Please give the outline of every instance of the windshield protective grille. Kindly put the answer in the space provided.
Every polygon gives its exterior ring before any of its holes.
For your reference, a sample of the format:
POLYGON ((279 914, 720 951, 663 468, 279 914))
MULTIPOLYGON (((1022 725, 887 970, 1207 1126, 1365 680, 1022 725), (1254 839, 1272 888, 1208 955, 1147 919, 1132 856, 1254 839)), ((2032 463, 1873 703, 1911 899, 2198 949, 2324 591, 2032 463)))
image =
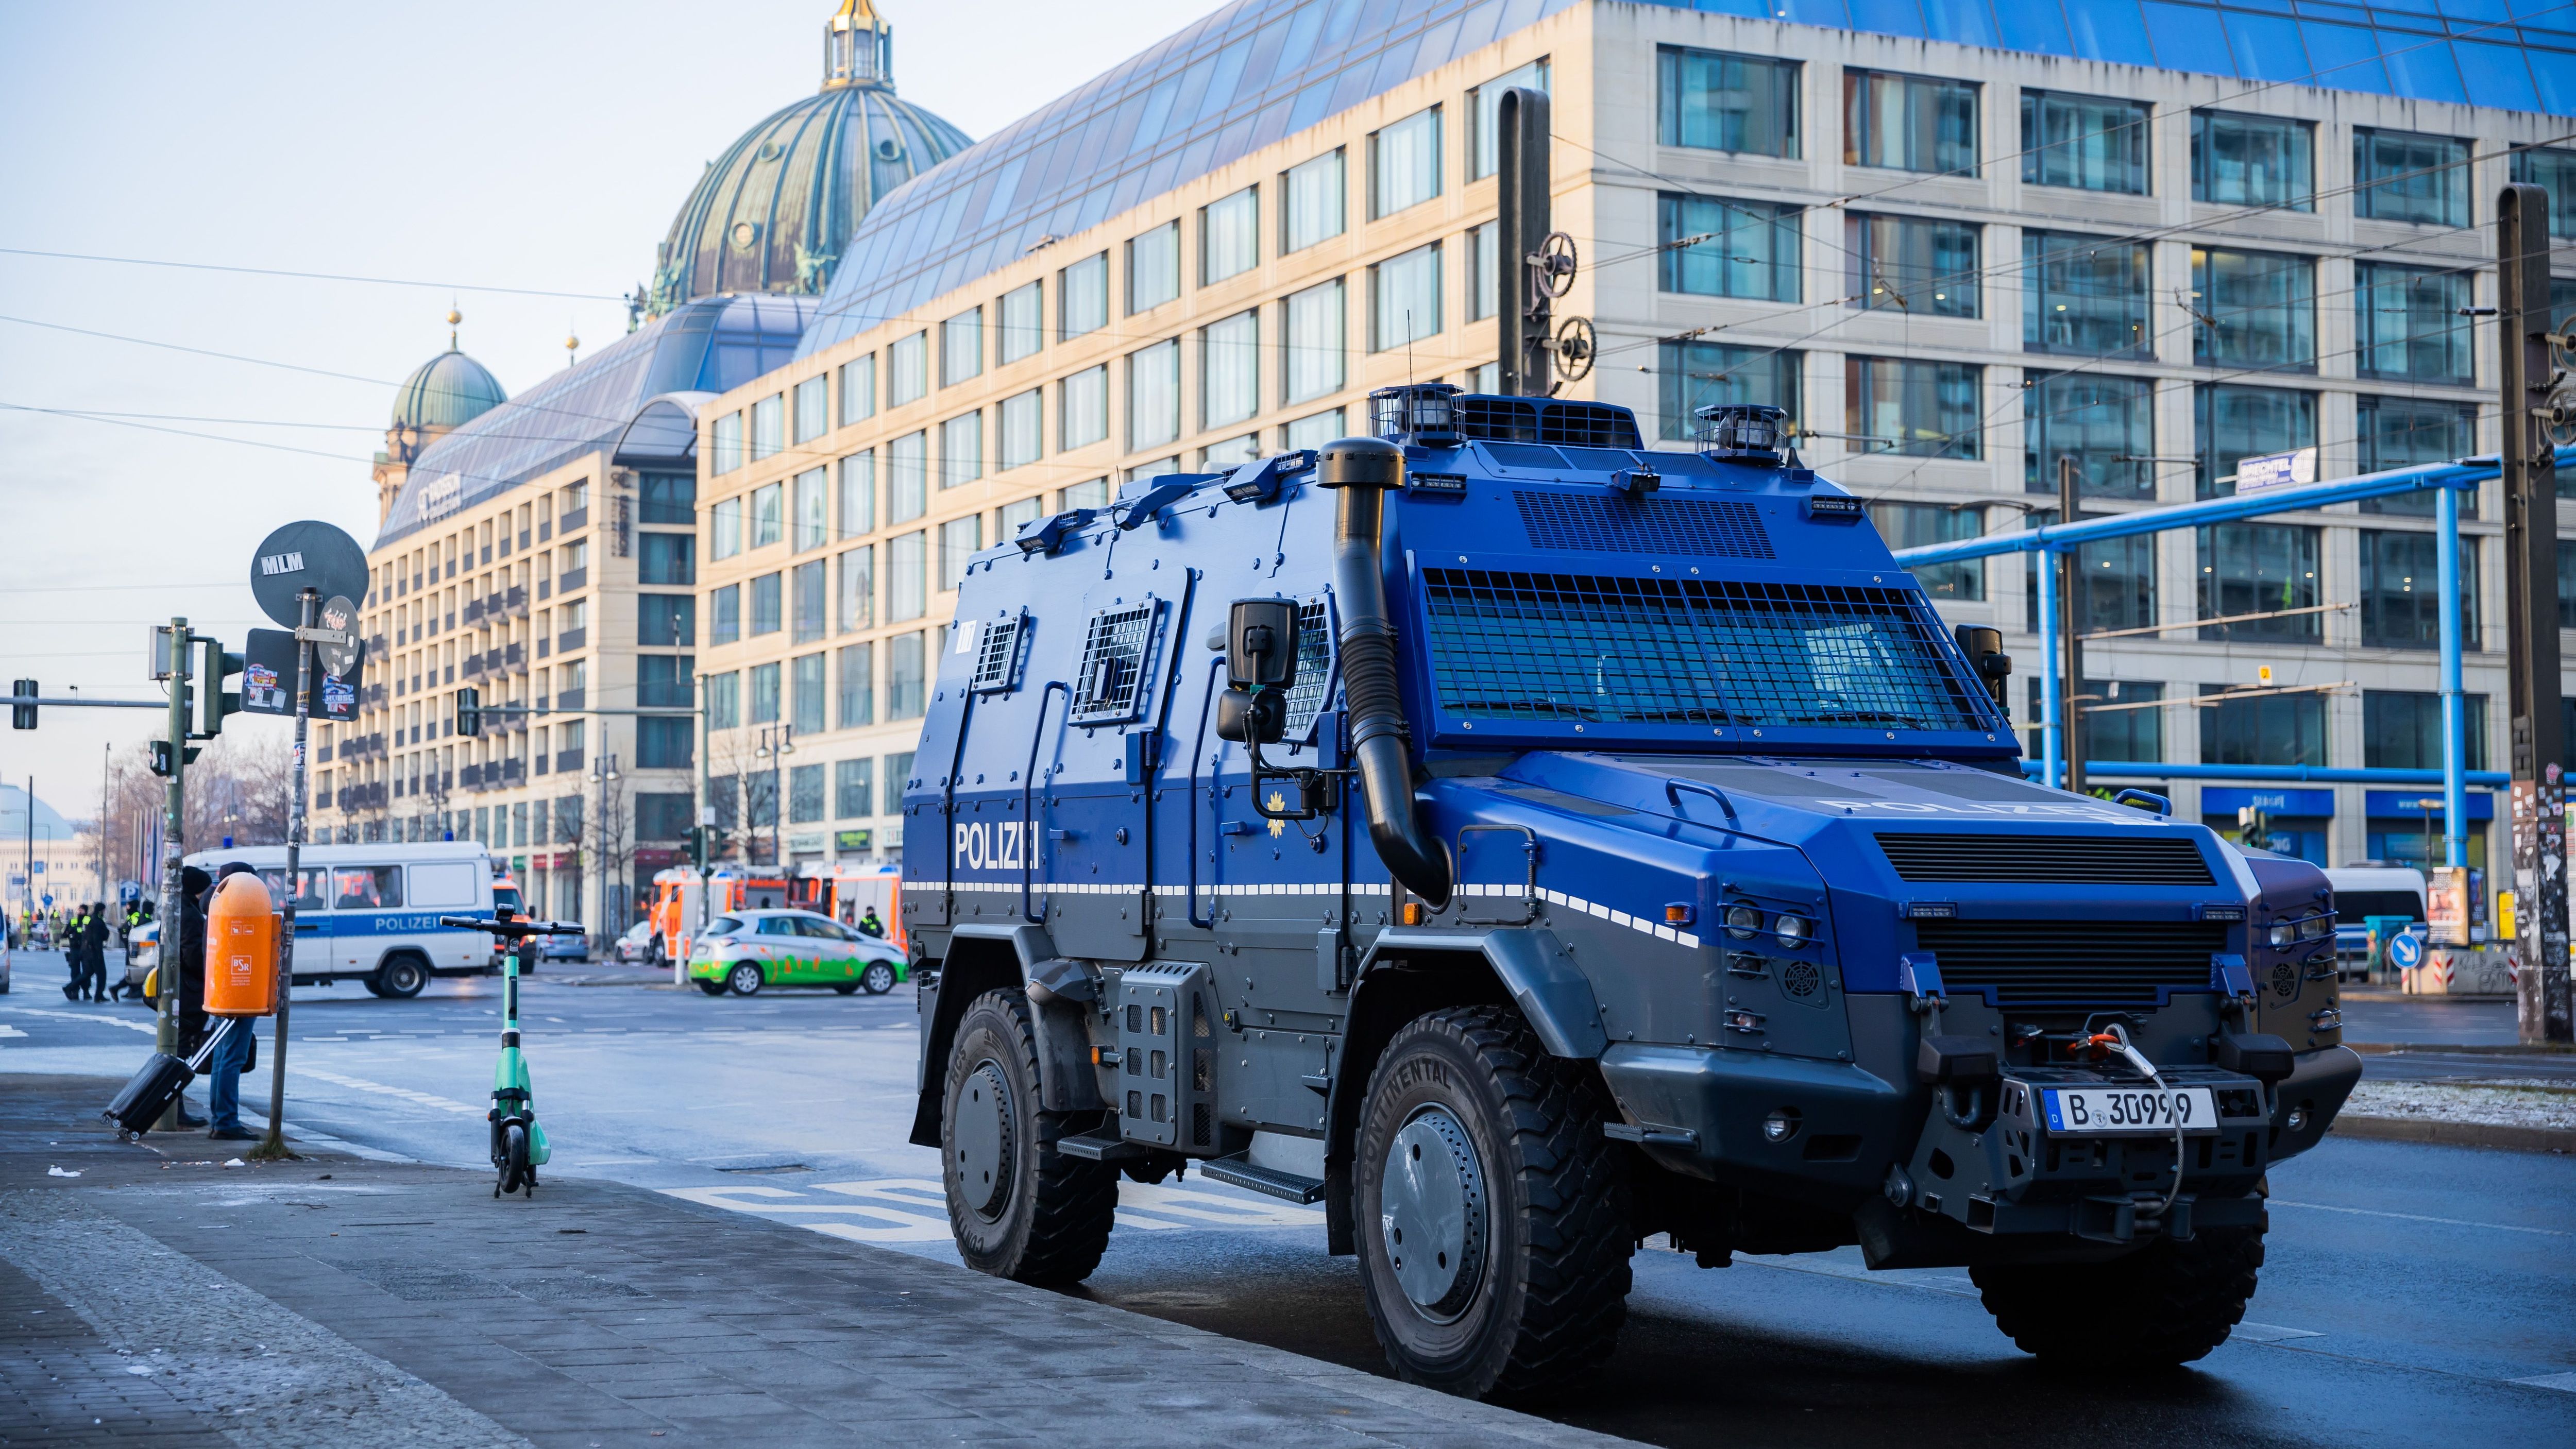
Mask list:
POLYGON ((1941 647, 1939 621, 1916 593, 1899 589, 1614 577, 1430 568, 1423 575, 1435 682, 1442 709, 1466 719, 1553 723, 1957 730, 1993 730, 1986 696, 1954 671, 1941 647))

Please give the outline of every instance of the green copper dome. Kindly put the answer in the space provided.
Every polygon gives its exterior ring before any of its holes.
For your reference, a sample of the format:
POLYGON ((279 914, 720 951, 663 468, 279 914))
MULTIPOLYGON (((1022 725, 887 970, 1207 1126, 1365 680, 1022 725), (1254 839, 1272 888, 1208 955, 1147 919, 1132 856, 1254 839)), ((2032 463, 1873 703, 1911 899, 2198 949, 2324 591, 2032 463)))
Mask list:
POLYGON ((507 400, 504 388, 487 369, 452 345, 450 349, 417 368, 399 387, 391 418, 392 427, 447 430, 458 427, 507 400))

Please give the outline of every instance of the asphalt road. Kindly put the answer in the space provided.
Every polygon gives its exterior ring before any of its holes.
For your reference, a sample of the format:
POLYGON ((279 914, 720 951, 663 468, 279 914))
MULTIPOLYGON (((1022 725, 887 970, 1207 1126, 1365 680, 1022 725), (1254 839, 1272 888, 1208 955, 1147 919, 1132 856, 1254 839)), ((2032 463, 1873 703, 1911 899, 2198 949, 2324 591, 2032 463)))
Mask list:
MULTIPOLYGON (((1999 1440, 2331 1445, 2576 1442, 2576 1158, 2335 1139, 2273 1173, 2273 1226, 2263 1284, 2236 1339, 2191 1370, 2142 1382, 2044 1372, 1999 1335, 1958 1270, 1867 1274, 1851 1254, 1747 1259, 1713 1272, 1653 1246, 1640 1253, 1622 1350, 1582 1394, 1544 1409, 1570 1422, 1655 1443, 1990 1445, 1999 1440)), ((952 1262, 932 1151, 907 1145, 914 1050, 909 989, 881 998, 775 991, 746 1000, 636 985, 574 986, 553 972, 528 984, 522 1012, 541 1114, 557 1147, 552 1174, 601 1176, 952 1262)), ((1126 1184, 1109 1255, 1084 1291, 1101 1301, 1380 1372, 1351 1260, 1325 1255, 1320 1213, 1191 1178, 1151 1188, 1126 1184)), ((414 1159, 480 1165, 497 1018, 497 981, 438 982, 416 1001, 378 1001, 353 986, 295 992, 287 1119, 299 1131, 414 1159)), ((148 1045, 149 1016, 137 1007, 65 1003, 59 957, 20 953, 17 993, 0 999, 0 1072, 127 1073, 148 1045)), ((270 1046, 263 1026, 262 1063, 245 1096, 263 1103, 270 1046)))

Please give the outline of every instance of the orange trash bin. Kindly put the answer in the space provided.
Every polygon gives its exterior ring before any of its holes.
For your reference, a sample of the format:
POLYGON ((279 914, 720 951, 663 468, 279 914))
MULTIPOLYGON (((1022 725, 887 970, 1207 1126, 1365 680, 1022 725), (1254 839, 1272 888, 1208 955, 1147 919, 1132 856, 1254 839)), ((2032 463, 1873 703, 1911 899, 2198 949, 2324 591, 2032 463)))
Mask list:
POLYGON ((278 1002, 278 968, 277 920, 267 888, 255 873, 241 872, 220 880, 207 915, 204 1008, 209 1016, 254 1017, 274 1015, 278 1002))

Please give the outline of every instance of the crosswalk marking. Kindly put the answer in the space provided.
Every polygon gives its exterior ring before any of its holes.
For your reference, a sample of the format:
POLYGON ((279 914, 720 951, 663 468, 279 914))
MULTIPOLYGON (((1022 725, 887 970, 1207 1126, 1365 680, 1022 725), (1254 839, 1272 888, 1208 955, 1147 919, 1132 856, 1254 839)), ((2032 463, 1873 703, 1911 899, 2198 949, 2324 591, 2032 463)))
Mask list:
MULTIPOLYGON (((946 1241, 950 1235, 943 1185, 932 1179, 880 1178, 806 1184, 799 1190, 759 1182, 659 1189, 666 1195, 706 1206, 763 1216, 852 1241, 884 1243, 946 1241)), ((1120 1181, 1116 1227, 1121 1230, 1174 1231, 1322 1226, 1322 1210, 1248 1195, 1239 1196, 1172 1185, 1120 1181)))

